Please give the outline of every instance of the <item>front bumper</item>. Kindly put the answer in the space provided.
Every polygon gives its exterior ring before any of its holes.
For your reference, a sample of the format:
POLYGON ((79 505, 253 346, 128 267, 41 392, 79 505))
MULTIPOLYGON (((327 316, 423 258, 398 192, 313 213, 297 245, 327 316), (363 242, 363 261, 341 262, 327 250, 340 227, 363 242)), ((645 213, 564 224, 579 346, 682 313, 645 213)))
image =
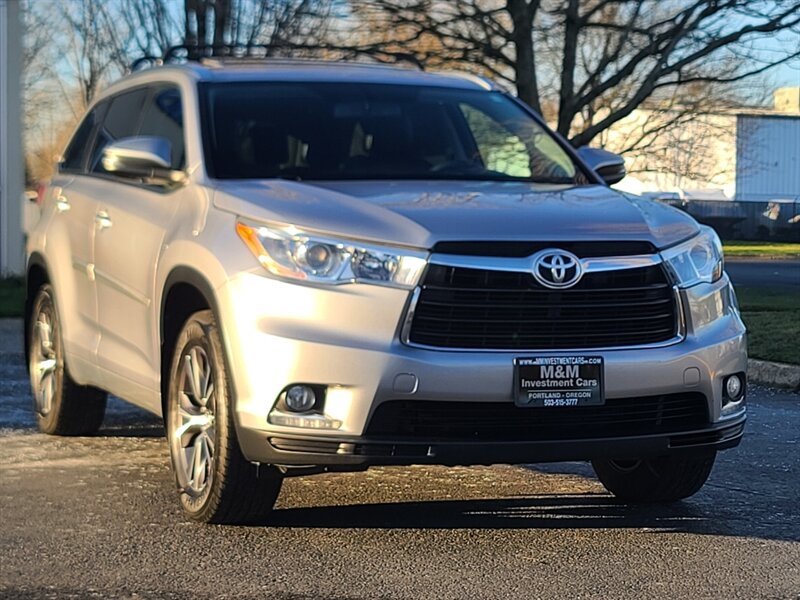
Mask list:
POLYGON ((400 343, 400 327, 411 295, 406 291, 367 285, 321 288, 279 282, 256 271, 235 277, 217 291, 222 327, 235 394, 237 432, 243 453, 251 461, 271 464, 356 466, 374 464, 468 464, 511 463, 649 455, 721 449, 736 445, 741 438, 745 417, 744 403, 732 414, 723 414, 723 379, 729 374, 746 372, 746 342, 744 326, 732 302, 728 279, 681 292, 685 326, 681 342, 653 349, 526 352, 456 352, 414 348, 400 343), (371 439, 364 434, 377 405, 393 400, 411 400, 512 403, 513 358, 535 354, 566 355, 585 353, 604 356, 605 398, 631 398, 688 392, 701 393, 707 401, 708 426, 687 431, 660 433, 656 435, 511 442, 422 439, 371 439), (330 430, 313 430, 270 424, 269 417, 282 390, 294 383, 327 386, 324 414, 340 426, 330 430))
POLYGON ((746 417, 742 414, 730 421, 711 426, 707 429, 669 434, 608 438, 578 439, 514 442, 477 442, 465 440, 381 440, 358 438, 333 440, 329 437, 273 435, 256 435, 251 441, 255 442, 262 458, 259 462, 280 465, 330 465, 351 466, 433 464, 452 466, 531 463, 630 457, 643 458, 675 454, 696 454, 735 447, 742 439, 746 417))

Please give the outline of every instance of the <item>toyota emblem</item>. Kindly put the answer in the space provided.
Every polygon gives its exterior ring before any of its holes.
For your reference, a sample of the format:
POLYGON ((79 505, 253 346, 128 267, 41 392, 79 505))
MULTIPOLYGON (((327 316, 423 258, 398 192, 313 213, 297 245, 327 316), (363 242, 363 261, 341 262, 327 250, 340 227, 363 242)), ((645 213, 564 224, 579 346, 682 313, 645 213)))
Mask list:
POLYGON ((574 286, 580 279, 583 273, 579 258, 570 252, 557 249, 547 249, 536 253, 533 257, 533 274, 536 280, 545 287, 556 289, 562 289, 574 286))

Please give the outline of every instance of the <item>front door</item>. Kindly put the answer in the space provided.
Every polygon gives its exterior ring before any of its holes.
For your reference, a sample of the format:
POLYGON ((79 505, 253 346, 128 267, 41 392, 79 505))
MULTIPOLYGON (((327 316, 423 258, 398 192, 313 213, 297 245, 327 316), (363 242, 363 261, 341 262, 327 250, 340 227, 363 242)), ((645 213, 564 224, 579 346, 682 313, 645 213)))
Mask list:
MULTIPOLYGON (((102 148, 98 147, 92 168, 98 175, 93 181, 96 188, 94 195, 100 199, 95 218, 95 274, 98 303, 98 320, 101 337, 96 359, 102 370, 106 389, 154 411, 161 410, 158 398, 160 378, 160 336, 158 326, 159 307, 154 305, 156 296, 155 275, 166 236, 186 189, 168 190, 104 173, 101 160, 102 148)), ((127 131, 125 136, 115 134, 112 126, 107 142, 133 135, 165 137, 171 144, 173 169, 183 169, 184 154, 181 95, 175 86, 156 84, 141 98, 128 98, 125 104, 120 104, 120 114, 115 113, 116 104, 112 103, 105 123, 118 121, 117 129, 130 127, 130 120, 125 124, 123 116, 133 114, 133 103, 141 101, 141 116, 133 132, 127 131)))
POLYGON ((98 364, 109 376, 113 375, 116 381, 107 381, 110 390, 140 404, 151 404, 152 394, 126 386, 126 381, 151 391, 158 390, 160 372, 159 353, 158 309, 155 305, 155 274, 167 228, 175 213, 180 193, 166 194, 134 186, 125 186, 124 194, 104 196, 105 200, 100 203, 96 219, 95 248, 95 273, 98 302, 98 319, 101 337, 98 353, 98 364))

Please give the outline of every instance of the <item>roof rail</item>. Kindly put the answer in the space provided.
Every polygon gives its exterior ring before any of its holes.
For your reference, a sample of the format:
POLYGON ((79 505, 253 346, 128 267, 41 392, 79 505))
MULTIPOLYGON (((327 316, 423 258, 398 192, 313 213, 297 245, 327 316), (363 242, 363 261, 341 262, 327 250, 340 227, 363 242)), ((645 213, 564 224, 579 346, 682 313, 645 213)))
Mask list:
POLYGON ((393 61, 385 61, 371 55, 363 54, 345 58, 324 60, 326 59, 302 57, 273 57, 269 53, 279 50, 287 51, 294 48, 263 44, 225 44, 223 45, 179 45, 168 48, 160 58, 148 55, 142 57, 133 62, 130 67, 130 72, 170 64, 182 64, 188 62, 198 62, 208 66, 222 66, 228 64, 250 64, 257 61, 273 64, 287 64, 320 65, 334 62, 346 62, 351 65, 376 66, 395 66, 402 63, 423 71, 423 65, 412 54, 398 53, 387 54, 393 61))
POLYGON ((482 87, 488 91, 489 90, 497 89, 499 87, 497 83, 487 77, 466 71, 452 70, 445 70, 441 71, 435 71, 435 73, 452 77, 456 77, 465 80, 470 81, 482 87))
POLYGON ((192 61, 200 61, 210 58, 222 58, 226 57, 240 59, 248 58, 253 59, 263 59, 267 57, 268 53, 277 48, 262 44, 236 44, 214 45, 184 45, 168 47, 161 57, 146 55, 139 58, 132 63, 129 69, 131 72, 167 64, 180 64, 192 61))
POLYGON ((163 59, 149 55, 145 55, 135 60, 129 67, 128 72, 134 72, 152 67, 159 66, 163 64, 163 59))

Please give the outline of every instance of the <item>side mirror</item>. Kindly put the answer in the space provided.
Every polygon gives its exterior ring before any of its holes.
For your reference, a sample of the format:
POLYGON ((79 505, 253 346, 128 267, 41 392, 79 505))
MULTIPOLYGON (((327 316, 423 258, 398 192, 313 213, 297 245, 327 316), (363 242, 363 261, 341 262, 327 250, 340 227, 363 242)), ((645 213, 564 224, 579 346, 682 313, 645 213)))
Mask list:
POLYGON ((119 139, 103 149, 102 165, 106 171, 124 177, 138 178, 157 185, 172 185, 182 183, 185 179, 185 172, 171 169, 171 144, 167 139, 155 136, 138 136, 119 139))
POLYGON ((615 184, 620 181, 626 176, 626 172, 624 160, 620 155, 601 149, 585 146, 578 148, 577 152, 581 159, 590 167, 609 185, 615 184))

